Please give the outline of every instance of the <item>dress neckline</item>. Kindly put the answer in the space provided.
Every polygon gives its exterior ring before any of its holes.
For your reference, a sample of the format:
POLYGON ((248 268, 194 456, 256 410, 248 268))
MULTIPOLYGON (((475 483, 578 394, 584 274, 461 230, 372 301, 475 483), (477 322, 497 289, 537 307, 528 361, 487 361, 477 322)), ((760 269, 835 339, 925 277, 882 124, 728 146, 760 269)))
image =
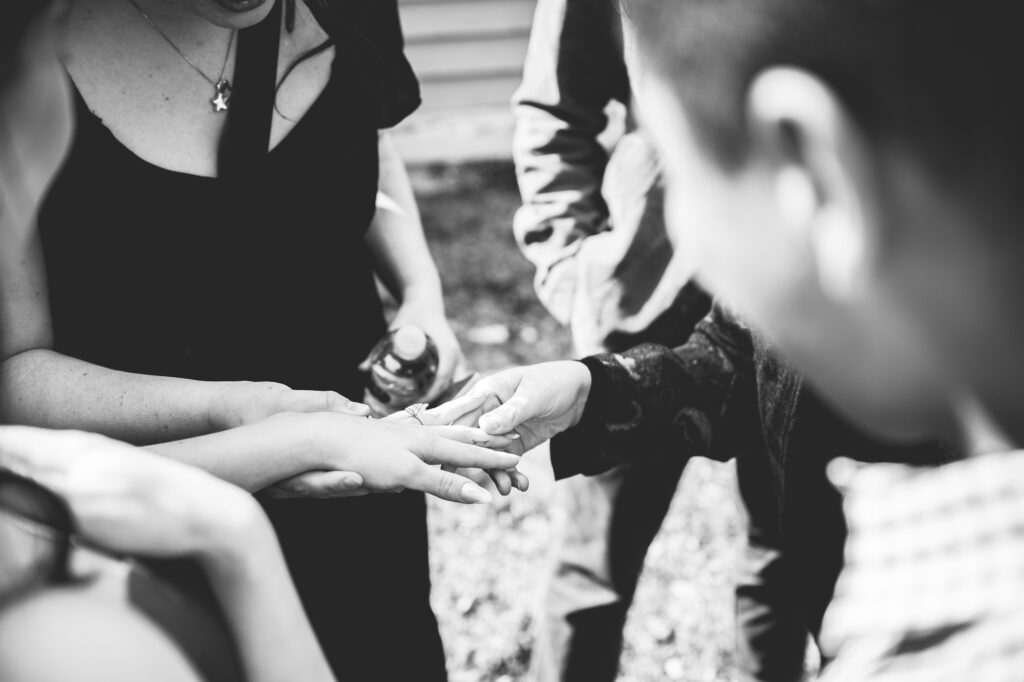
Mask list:
MULTIPOLYGON (((201 182, 215 182, 222 179, 219 175, 205 175, 176 170, 160 165, 141 156, 126 145, 106 124, 102 118, 92 110, 72 78, 67 74, 75 100, 80 119, 84 118, 94 123, 111 142, 125 154, 144 166, 158 173, 192 179, 201 182)), ((333 87, 335 60, 332 61, 327 83, 303 115, 278 143, 268 150, 266 158, 271 159, 284 147, 292 143, 292 139, 309 119, 318 113, 327 97, 328 91, 333 87)), ((79 125, 84 121, 80 120, 79 125)))

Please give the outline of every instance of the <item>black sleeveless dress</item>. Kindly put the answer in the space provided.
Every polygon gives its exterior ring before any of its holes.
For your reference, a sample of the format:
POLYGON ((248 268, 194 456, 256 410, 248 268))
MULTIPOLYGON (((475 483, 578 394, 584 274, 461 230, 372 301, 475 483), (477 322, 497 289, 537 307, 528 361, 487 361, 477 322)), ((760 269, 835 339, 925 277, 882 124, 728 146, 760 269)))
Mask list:
MULTIPOLYGON (((356 44, 343 44, 334 31, 338 49, 329 84, 311 109, 279 145, 230 181, 172 172, 147 163, 123 147, 78 96, 78 131, 68 160, 39 217, 48 272, 56 351, 101 365, 131 372, 206 380, 272 380, 302 389, 330 389, 358 400, 365 384, 356 366, 386 330, 364 237, 374 213, 378 176, 378 129, 398 122, 418 105, 418 87, 404 56, 395 0, 340 1, 356 44)), ((409 492, 344 500, 283 500, 267 504, 310 619, 338 677, 353 680, 445 680, 444 658, 436 621, 430 608, 425 499, 409 492)))

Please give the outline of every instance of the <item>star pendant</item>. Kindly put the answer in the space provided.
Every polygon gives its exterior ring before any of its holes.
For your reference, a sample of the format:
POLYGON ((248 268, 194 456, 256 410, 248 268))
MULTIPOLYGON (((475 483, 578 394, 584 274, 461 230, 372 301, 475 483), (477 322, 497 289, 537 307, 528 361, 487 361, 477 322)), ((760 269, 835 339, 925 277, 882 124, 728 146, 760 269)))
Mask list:
POLYGON ((215 113, 223 112, 228 110, 228 106, 231 96, 231 85, 226 79, 222 79, 215 86, 217 93, 215 97, 210 100, 212 106, 215 113))

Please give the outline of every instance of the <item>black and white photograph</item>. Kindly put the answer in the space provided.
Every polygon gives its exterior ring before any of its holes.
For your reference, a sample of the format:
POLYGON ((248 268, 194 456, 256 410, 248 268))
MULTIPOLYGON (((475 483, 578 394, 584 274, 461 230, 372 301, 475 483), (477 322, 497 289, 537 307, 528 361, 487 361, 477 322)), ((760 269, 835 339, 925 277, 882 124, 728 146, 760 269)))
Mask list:
POLYGON ((0 682, 1024 682, 1024 236, 1024 95, 1019 87, 1021 8, 1004 0, 45 0, 8 0, 0 20, 0 682))

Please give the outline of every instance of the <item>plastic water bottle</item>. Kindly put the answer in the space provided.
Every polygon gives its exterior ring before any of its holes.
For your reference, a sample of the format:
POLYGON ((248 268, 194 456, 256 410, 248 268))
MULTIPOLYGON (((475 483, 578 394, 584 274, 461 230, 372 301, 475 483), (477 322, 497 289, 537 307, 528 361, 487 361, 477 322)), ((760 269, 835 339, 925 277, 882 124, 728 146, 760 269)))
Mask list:
POLYGON ((423 400, 435 379, 438 365, 438 352, 435 344, 423 330, 414 325, 405 325, 387 334, 371 352, 370 379, 367 392, 389 412, 393 412, 423 400))

